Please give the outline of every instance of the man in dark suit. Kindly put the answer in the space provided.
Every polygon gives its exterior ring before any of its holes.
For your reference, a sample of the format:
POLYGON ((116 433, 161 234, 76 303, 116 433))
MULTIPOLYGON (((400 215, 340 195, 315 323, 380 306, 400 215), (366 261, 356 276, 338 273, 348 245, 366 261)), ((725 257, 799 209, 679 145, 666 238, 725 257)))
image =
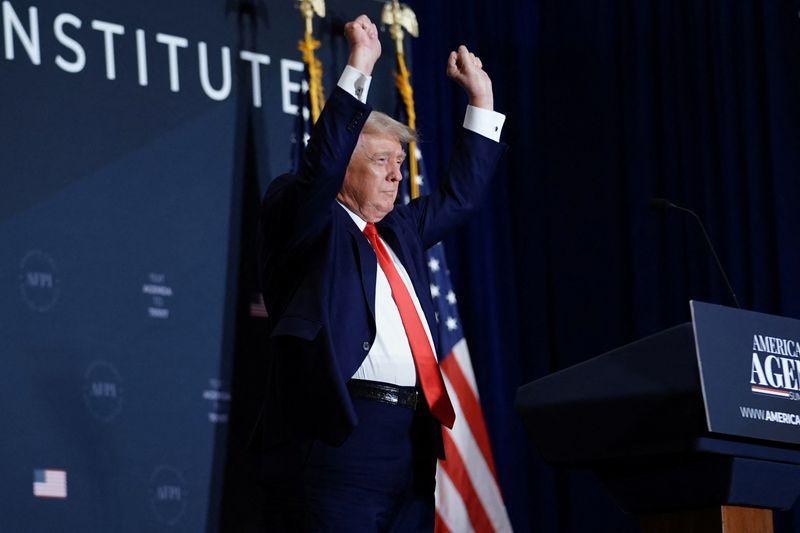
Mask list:
POLYGON ((436 360, 438 338, 424 251, 466 220, 483 195, 504 148, 498 141, 504 117, 494 112, 491 82, 479 59, 462 46, 448 58, 447 74, 466 91, 470 103, 449 170, 434 193, 405 205, 395 205, 405 151, 403 147, 416 133, 385 115, 371 111, 366 101, 372 70, 382 51, 375 26, 364 14, 344 26, 350 49, 348 64, 312 132, 299 173, 280 176, 272 182, 263 200, 259 240, 260 280, 269 318, 269 377, 263 420, 265 447, 263 473, 268 492, 267 527, 271 530, 304 531, 432 531, 436 456, 442 457, 441 425, 452 427, 455 417, 436 360))

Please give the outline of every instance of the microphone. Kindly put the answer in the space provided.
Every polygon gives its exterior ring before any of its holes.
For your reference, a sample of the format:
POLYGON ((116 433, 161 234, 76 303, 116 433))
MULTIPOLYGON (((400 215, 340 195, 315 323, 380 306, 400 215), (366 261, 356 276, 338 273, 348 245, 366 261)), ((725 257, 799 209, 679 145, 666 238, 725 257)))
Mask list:
POLYGON ((665 211, 673 209, 690 214, 697 222, 701 230, 710 251, 715 261, 725 283, 728 291, 737 308, 741 309, 738 299, 731 285, 724 269, 701 219, 693 210, 677 205, 664 198, 657 198, 655 197, 650 200, 651 209, 665 211))

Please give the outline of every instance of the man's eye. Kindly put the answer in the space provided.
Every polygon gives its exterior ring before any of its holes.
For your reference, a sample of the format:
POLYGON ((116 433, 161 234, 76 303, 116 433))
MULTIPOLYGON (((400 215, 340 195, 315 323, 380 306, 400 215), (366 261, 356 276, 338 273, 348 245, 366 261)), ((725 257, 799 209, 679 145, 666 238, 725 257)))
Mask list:
POLYGON ((384 165, 387 163, 389 158, 385 156, 376 156, 374 159, 375 162, 379 164, 384 165))

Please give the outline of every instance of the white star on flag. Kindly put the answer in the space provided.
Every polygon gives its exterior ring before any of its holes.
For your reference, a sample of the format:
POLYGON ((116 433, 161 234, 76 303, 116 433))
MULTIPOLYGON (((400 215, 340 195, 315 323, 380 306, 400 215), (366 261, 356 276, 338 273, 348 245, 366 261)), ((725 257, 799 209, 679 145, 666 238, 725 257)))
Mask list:
POLYGON ((439 271, 440 267, 438 259, 431 257, 428 263, 428 265, 431 271, 435 272, 439 271))
POLYGON ((440 290, 438 286, 431 283, 430 288, 432 298, 436 298, 441 295, 440 294, 440 290))
POLYGON ((418 186, 423 186, 424 182, 423 177, 422 175, 418 175, 415 177, 415 181, 417 185, 418 186))
POLYGON ((452 290, 447 293, 446 298, 448 302, 452 305, 455 305, 456 301, 456 297, 453 291, 452 290))
POLYGON ((446 321, 446 326, 450 332, 451 331, 456 330, 458 326, 457 323, 456 319, 453 317, 448 317, 446 321))

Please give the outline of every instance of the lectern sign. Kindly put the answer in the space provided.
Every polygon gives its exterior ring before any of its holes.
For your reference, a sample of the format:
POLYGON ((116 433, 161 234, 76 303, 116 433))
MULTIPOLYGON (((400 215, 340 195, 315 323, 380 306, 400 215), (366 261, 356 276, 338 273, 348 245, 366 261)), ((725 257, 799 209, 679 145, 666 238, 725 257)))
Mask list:
POLYGON ((785 442, 800 443, 800 350, 800 320, 792 319, 693 301, 691 305, 696 348, 708 426, 711 432, 785 442))

